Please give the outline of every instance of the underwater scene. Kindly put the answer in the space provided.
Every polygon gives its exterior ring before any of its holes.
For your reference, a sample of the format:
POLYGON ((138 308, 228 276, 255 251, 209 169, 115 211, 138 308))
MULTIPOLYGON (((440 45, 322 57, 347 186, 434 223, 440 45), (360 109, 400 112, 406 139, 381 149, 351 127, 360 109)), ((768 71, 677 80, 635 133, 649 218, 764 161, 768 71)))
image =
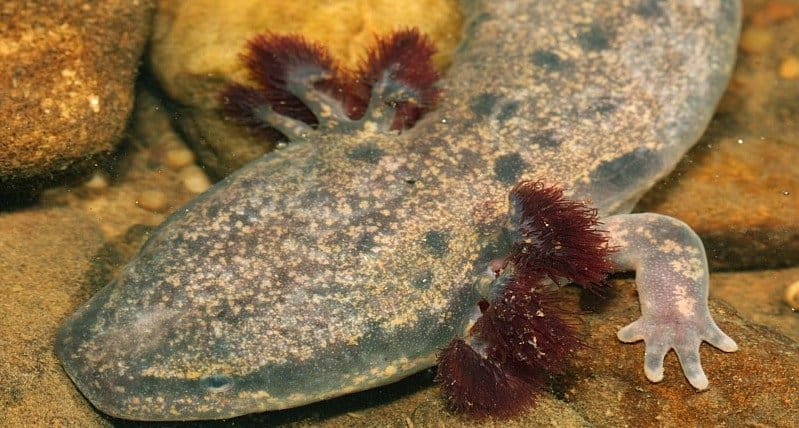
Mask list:
POLYGON ((0 5, 0 349, 0 427, 226 427, 299 426, 342 427, 557 426, 795 426, 799 420, 799 0, 426 0, 186 1, 180 0, 8 1, 0 5))

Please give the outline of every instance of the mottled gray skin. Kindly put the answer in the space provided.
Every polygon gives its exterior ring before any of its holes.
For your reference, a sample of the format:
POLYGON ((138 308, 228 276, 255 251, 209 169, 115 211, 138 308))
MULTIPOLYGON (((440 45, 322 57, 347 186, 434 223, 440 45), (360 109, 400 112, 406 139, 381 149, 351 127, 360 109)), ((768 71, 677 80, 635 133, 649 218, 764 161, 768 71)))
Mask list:
POLYGON ((122 273, 66 322, 57 337, 57 352, 73 382, 98 409, 116 417, 150 420, 221 418, 300 405, 392 382, 433 364, 436 351, 465 330, 479 298, 491 290, 487 264, 507 248, 501 238, 508 219, 508 191, 519 179, 541 179, 564 186, 572 198, 589 201, 597 207, 614 244, 622 248, 614 260, 619 270, 636 269, 643 317, 618 333, 622 341, 646 340, 645 374, 654 382, 663 377, 662 356, 672 347, 678 352, 687 378, 698 390, 708 386, 697 355, 702 339, 730 352, 736 344, 716 327, 707 310, 707 266, 701 242, 689 228, 676 220, 651 214, 623 215, 656 180, 668 173, 705 128, 730 75, 739 28, 740 4, 733 0, 507 1, 470 2, 463 42, 444 82, 445 97, 441 106, 400 137, 383 131, 379 117, 345 133, 316 133, 247 165, 177 212, 162 225, 122 273))

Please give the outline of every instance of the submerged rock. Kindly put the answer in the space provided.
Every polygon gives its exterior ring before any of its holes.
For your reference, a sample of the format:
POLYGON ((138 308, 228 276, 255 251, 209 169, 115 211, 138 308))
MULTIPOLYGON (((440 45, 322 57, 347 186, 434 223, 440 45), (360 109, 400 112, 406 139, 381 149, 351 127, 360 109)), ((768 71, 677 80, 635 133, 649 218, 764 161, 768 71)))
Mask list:
POLYGON ((133 83, 139 59, 149 34, 153 1, 104 0, 97 2, 34 1, 28 2, 4 2, 0 11, 0 115, 0 194, 11 192, 23 184, 32 185, 34 181, 61 176, 91 162, 93 156, 111 151, 120 138, 133 104, 133 83))
MULTIPOLYGON (((732 376, 728 386, 716 381, 706 393, 694 394, 679 374, 673 353, 666 360, 667 378, 661 386, 648 383, 639 372, 642 344, 621 345, 611 337, 615 328, 636 317, 637 304, 630 281, 615 284, 622 291, 585 320, 583 339, 592 344, 573 364, 580 370, 572 377, 553 382, 552 393, 541 398, 536 406, 513 420, 475 422, 449 413, 429 370, 395 384, 296 409, 252 415, 230 420, 202 424, 207 427, 305 425, 328 427, 488 426, 527 427, 545 426, 672 425, 700 424, 717 425, 791 426, 798 416, 796 369, 797 314, 782 303, 783 288, 799 278, 797 269, 774 272, 730 273, 712 275, 710 294, 735 306, 735 312, 717 300, 711 300, 711 309, 720 326, 742 345, 739 353, 727 356, 705 345, 701 353, 711 378, 732 376), (717 360, 724 364, 711 370, 717 360)), ((196 423, 141 424, 103 419, 70 383, 53 354, 52 341, 58 321, 101 284, 87 257, 94 254, 100 244, 96 230, 83 222, 87 219, 61 208, 33 213, 0 213, 0 312, 7 321, 0 320, 5 349, 0 351, 0 425, 194 427, 196 423), (9 232, 18 224, 23 234, 9 232)), ((795 177, 789 161, 798 155, 796 123, 781 118, 794 104, 777 101, 792 88, 784 85, 775 91, 763 89, 764 78, 745 88, 747 104, 762 111, 758 114, 731 108, 710 127, 727 129, 730 109, 756 139, 765 132, 781 138, 760 144, 758 150, 746 151, 746 160, 755 165, 760 163, 761 150, 779 149, 784 162, 765 163, 770 176, 748 175, 715 188, 713 199, 679 185, 655 187, 649 194, 663 207, 684 207, 697 215, 687 219, 694 226, 709 222, 718 225, 718 232, 737 236, 743 226, 725 227, 726 209, 740 209, 740 214, 760 219, 764 212, 740 206, 742 186, 751 190, 750 179, 764 179, 761 196, 768 197, 768 177, 795 177), (753 93, 764 99, 750 99, 753 93)), ((87 217, 107 221, 111 213, 125 220, 114 221, 112 236, 144 218, 130 197, 98 197, 96 193, 71 192, 66 204, 75 205, 87 212, 87 217)), ((141 183, 182 188, 166 163, 135 161, 132 169, 111 183, 112 191, 121 186, 141 188, 141 183)), ((725 165, 702 148, 671 177, 669 183, 689 185, 692 179, 680 180, 686 172, 727 179, 725 165)), ((777 59, 761 55, 757 61, 739 60, 739 72, 754 70, 766 77, 774 71, 768 65, 777 59)), ((141 118, 141 128, 156 134, 167 134, 160 118, 141 118)), ((799 32, 781 26, 777 38, 790 47, 799 43, 799 32)), ((786 259, 771 250, 759 258, 761 264, 782 263, 786 259)), ((741 146, 733 139, 719 148, 712 135, 702 143, 714 145, 712 149, 735 150, 741 146)), ((744 245, 744 239, 726 239, 728 250, 751 255, 752 247, 733 248, 728 245, 744 245)), ((784 212, 783 224, 796 226, 799 210, 793 208, 784 212)), ((139 236, 123 252, 129 258, 144 239, 139 236)), ((780 201, 795 201, 798 193, 791 188, 791 195, 778 195, 780 201)), ((576 310, 578 296, 573 291, 569 296, 576 310)), ((763 2, 750 1, 747 10, 763 2)), ((752 141, 746 137, 743 147, 752 141)))

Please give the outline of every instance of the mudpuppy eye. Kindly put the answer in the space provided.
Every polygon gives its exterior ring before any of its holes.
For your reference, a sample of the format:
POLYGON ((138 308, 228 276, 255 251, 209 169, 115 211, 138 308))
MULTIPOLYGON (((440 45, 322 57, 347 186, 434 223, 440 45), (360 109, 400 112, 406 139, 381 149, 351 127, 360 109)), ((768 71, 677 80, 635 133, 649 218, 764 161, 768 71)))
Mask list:
POLYGON ((233 380, 229 376, 222 374, 212 374, 202 379, 201 381, 205 386, 209 392, 215 393, 219 393, 227 391, 232 388, 233 384, 233 380))

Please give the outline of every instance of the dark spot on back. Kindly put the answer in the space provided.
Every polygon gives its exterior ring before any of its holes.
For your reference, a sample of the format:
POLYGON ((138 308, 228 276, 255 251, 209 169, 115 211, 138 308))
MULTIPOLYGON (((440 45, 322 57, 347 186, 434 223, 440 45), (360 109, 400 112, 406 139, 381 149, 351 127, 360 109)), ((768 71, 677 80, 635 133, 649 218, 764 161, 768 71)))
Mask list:
POLYGON ((532 135, 531 139, 533 143, 543 148, 555 148, 559 147, 561 142, 556 136, 553 131, 546 130, 532 135))
POLYGON ((663 0, 641 0, 639 4, 635 6, 632 10, 634 14, 638 15, 645 18, 653 18, 658 17, 663 15, 664 13, 662 6, 663 0))
POLYGON ((242 317, 241 311, 238 315, 229 306, 225 306, 217 312, 215 317, 219 320, 226 323, 231 324, 235 324, 241 321, 242 317))
POLYGON ((371 233, 365 233, 360 236, 356 242, 356 249, 361 252, 366 252, 372 249, 375 245, 374 238, 371 233))
POLYGON ((170 240, 172 244, 174 247, 178 247, 182 246, 187 242, 185 238, 185 233, 181 231, 170 240))
POLYGON ((424 271, 416 276, 413 281, 412 284, 413 287, 420 290, 427 290, 431 287, 433 280, 433 276, 432 272, 428 271, 424 271))
POLYGON ((504 122, 513 117, 514 117, 519 108, 519 101, 510 101, 503 106, 497 116, 497 119, 502 122, 504 122))
POLYGON ((489 115, 493 109, 497 101, 498 97, 497 95, 488 93, 483 93, 472 98, 470 102, 470 108, 473 113, 477 116, 482 117, 489 115))
POLYGON ((537 50, 532 55, 532 63, 536 66, 540 67, 548 71, 561 71, 567 63, 559 57, 556 53, 546 50, 537 50))
POLYGON ((359 215, 356 220, 360 223, 365 225, 376 226, 381 229, 393 221, 391 215, 386 215, 378 211, 368 210, 365 215, 359 215))
POLYGON ((615 159, 603 163, 595 170, 591 174, 591 182, 607 183, 618 189, 624 189, 636 183, 642 178, 651 176, 653 172, 660 168, 660 157, 657 152, 644 148, 638 148, 633 151, 625 154, 615 159))
POLYGON ((496 179, 505 184, 512 184, 518 181, 520 176, 526 168, 526 165, 524 161, 518 153, 510 153, 501 156, 496 159, 494 165, 494 172, 496 179))
POLYGON ((601 51, 607 49, 610 43, 610 35, 602 28, 597 25, 592 25, 588 30, 582 33, 577 36, 577 42, 584 51, 601 51))
POLYGON ((587 113, 592 114, 592 113, 599 114, 608 114, 616 110, 619 104, 613 99, 609 97, 601 97, 595 101, 595 103, 588 108, 587 113))
POLYGON ((445 255, 448 250, 449 235, 445 232, 435 230, 431 230, 424 234, 424 243, 427 249, 434 257, 439 258, 445 255))
POLYGON ((380 160, 384 153, 381 149, 370 143, 365 143, 356 147, 349 153, 348 157, 353 160, 363 161, 368 163, 375 164, 380 160))
POLYGON ((219 204, 213 204, 207 208, 205 212, 206 218, 213 219, 218 215, 219 209, 219 204))

